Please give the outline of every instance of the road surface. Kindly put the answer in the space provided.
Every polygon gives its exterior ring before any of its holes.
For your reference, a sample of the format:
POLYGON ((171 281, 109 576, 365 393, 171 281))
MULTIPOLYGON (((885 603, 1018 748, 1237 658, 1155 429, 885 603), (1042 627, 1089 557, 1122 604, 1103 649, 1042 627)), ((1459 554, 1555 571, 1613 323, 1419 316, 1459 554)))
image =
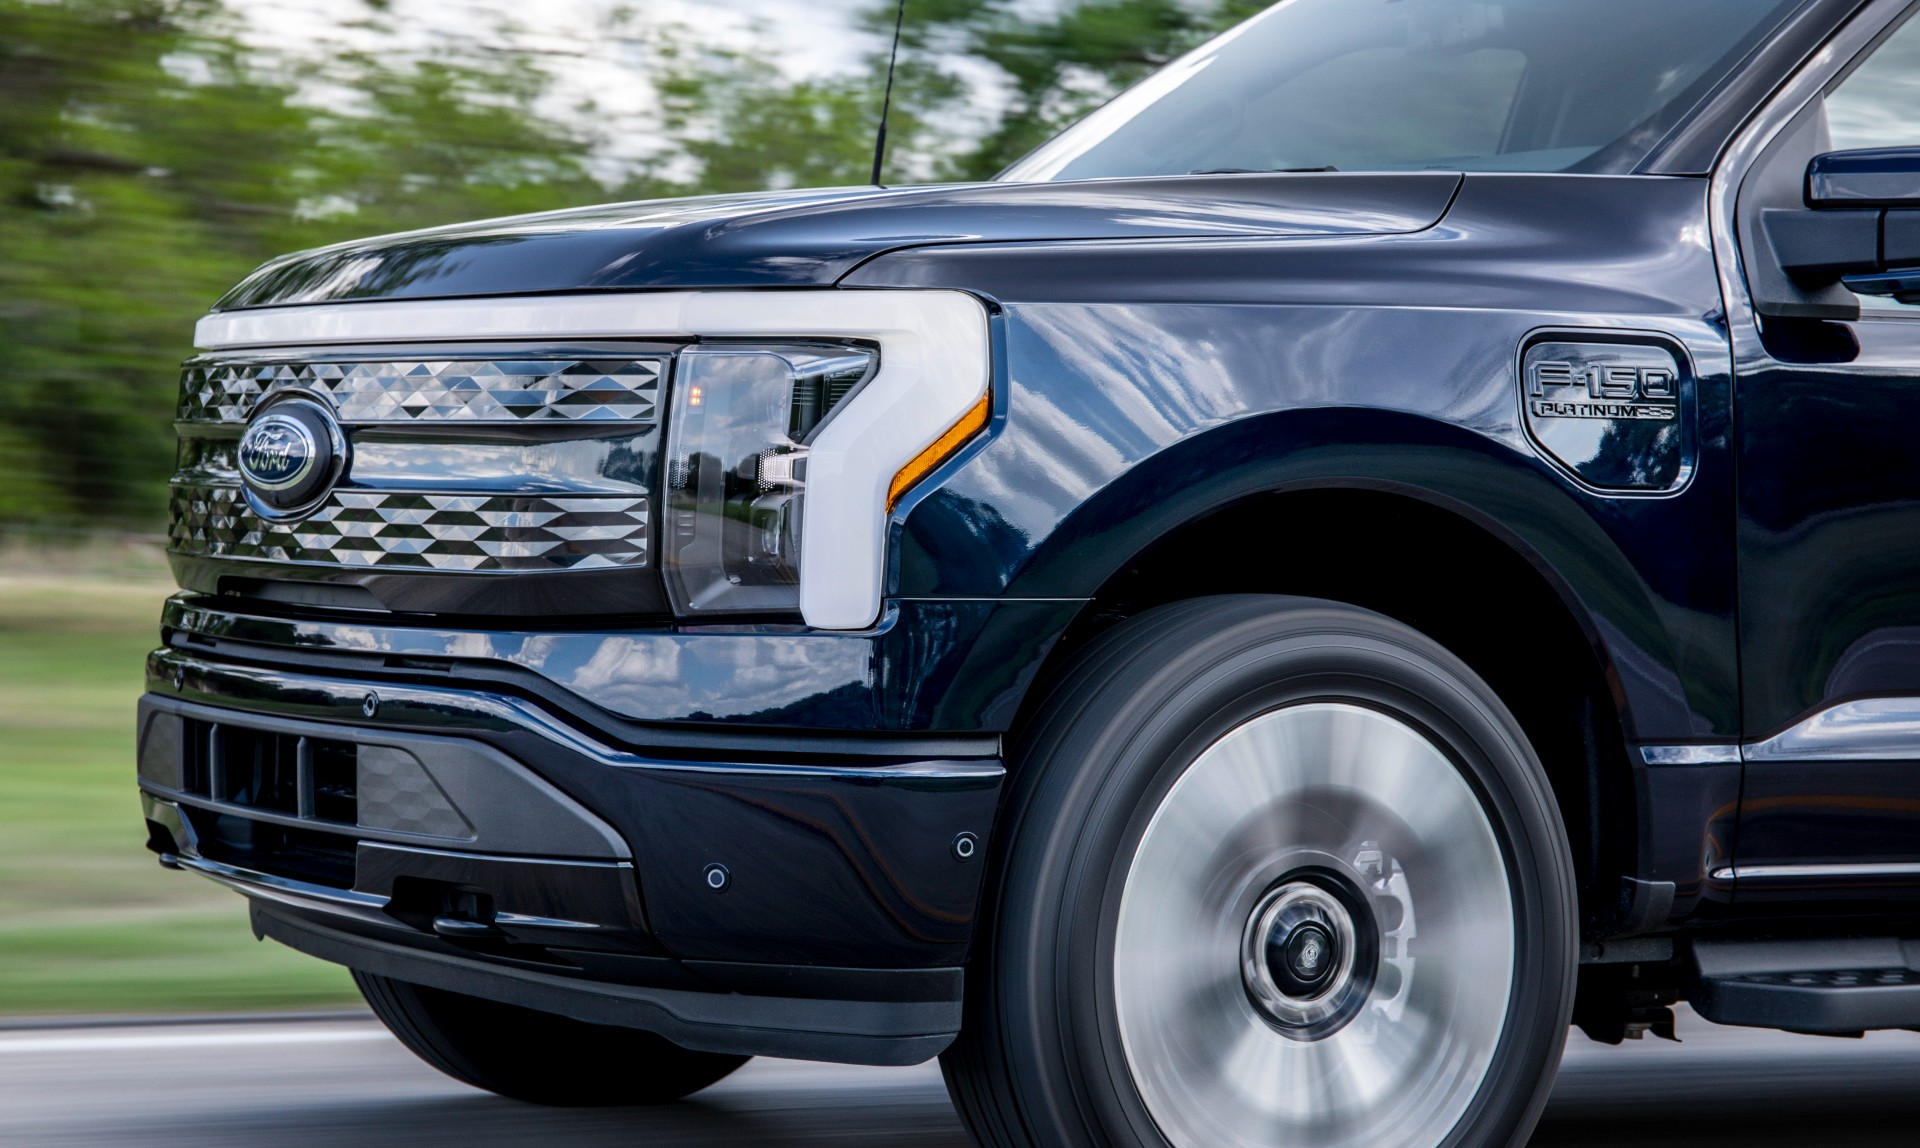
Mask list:
MULTIPOLYGON (((759 1060, 688 1102, 655 1109, 560 1111, 512 1103, 465 1088, 417 1062, 369 1018, 349 1016, 291 1021, 0 1029, 0 1144, 12 1148, 140 1145, 144 1148, 340 1148, 555 1146, 819 1148, 968 1148, 934 1065, 887 1070, 759 1060)), ((1920 1033, 1884 1033, 1848 1040, 1722 1029, 1683 1014, 1680 1045, 1649 1040, 1612 1049, 1574 1038, 1536 1146, 1859 1148, 1920 1145, 1920 1033)))

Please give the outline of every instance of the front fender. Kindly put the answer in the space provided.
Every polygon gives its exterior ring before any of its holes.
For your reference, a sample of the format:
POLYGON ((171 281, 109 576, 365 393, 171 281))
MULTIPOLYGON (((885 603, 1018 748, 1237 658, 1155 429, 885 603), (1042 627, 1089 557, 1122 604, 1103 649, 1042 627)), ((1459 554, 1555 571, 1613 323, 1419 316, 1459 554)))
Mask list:
MULTIPOLYGON (((1690 485, 1665 498, 1606 495, 1581 488, 1540 456, 1521 430, 1514 352, 1528 332, 1559 316, 1424 309, 1042 304, 1007 307, 1004 318, 1006 421, 1001 433, 911 509, 897 536, 895 579, 902 597, 1089 598, 1137 556, 1188 523, 1253 495, 1328 487, 1391 491, 1448 509, 1504 540, 1549 579, 1600 653, 1628 716, 1627 737, 1648 742, 1738 735, 1730 599, 1733 580, 1724 419, 1703 418, 1701 460, 1690 485)), ((1248 540, 1248 559, 1285 561, 1293 541, 1277 521, 1269 533, 1248 540)), ((1722 410, 1725 383, 1707 354, 1701 380, 1701 410, 1722 410)), ((1409 577, 1445 555, 1408 555, 1409 577)), ((1711 348, 1715 334, 1696 322, 1689 342, 1711 348)))

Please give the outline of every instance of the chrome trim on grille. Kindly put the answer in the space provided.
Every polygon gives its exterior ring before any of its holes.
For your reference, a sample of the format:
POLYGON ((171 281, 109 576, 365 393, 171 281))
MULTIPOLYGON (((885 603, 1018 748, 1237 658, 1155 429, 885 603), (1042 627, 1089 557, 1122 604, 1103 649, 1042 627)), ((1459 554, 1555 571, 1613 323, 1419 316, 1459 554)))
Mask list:
POLYGON ((182 422, 243 423, 266 396, 286 391, 303 391, 329 398, 343 423, 384 423, 576 421, 653 422, 663 361, 658 358, 522 359, 485 359, 337 362, 190 363, 183 369, 179 418, 182 422))
POLYGON ((649 500, 643 496, 546 497, 332 491, 314 512, 295 522, 271 522, 254 513, 236 486, 176 485, 172 492, 168 548, 180 555, 355 567, 475 572, 578 570, 644 566, 648 559, 649 500))

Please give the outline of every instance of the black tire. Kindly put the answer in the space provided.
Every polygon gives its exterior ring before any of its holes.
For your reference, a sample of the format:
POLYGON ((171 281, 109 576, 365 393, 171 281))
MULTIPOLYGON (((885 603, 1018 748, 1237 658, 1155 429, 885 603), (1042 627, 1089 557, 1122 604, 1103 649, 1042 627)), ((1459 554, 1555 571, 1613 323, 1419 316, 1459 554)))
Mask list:
MULTIPOLYGON (((1455 1148, 1523 1145, 1544 1107, 1569 1025, 1577 951, 1575 895, 1567 837, 1543 771, 1521 729, 1496 695, 1461 660, 1400 622, 1343 604, 1270 595, 1195 599, 1138 614, 1089 644, 1038 707, 1016 747, 1009 797, 992 857, 988 904, 967 981, 964 1031, 941 1060, 952 1098, 974 1138, 986 1148, 1325 1148, 1455 1148), (1417 1047, 1442 1051, 1405 1060, 1400 1088, 1357 1092, 1299 1085, 1323 1079, 1288 1066, 1333 1064, 1340 1040, 1417 1047), (1273 954, 1302 937, 1301 912, 1347 921, 1333 979, 1308 991, 1273 954), (1419 780, 1419 801, 1388 804, 1419 780), (1242 949, 1217 956, 1239 926, 1242 949)), ((1321 940, 1285 952, 1318 953, 1321 940)))
POLYGON ((750 1058, 686 1050, 651 1032, 596 1024, 357 971, 351 974, 373 1011, 407 1048, 438 1070, 469 1085, 518 1100, 553 1106, 647 1105, 674 1101, 715 1083, 745 1063, 750 1058))

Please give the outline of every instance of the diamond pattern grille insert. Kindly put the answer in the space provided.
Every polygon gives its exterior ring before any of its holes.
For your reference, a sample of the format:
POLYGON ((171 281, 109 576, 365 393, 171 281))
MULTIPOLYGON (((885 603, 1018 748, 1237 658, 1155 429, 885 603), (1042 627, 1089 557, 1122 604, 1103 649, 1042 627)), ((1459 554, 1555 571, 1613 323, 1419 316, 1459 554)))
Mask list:
POLYGON ((587 570, 644 566, 647 560, 648 500, 643 496, 565 497, 395 493, 335 490, 316 511, 299 521, 280 523, 255 515, 237 487, 178 484, 171 493, 169 549, 186 556, 247 559, 359 567, 472 572, 587 570))
POLYGON ((358 362, 188 363, 182 374, 179 419, 184 422, 242 423, 265 396, 291 388, 328 396, 344 423, 599 421, 653 422, 663 361, 651 358, 563 359, 483 359, 358 362))
POLYGON ((535 441, 597 441, 628 426, 654 433, 666 356, 502 348, 498 353, 446 351, 441 358, 389 360, 190 362, 183 369, 180 394, 181 448, 171 501, 170 551, 184 556, 446 573, 544 572, 645 567, 649 560, 649 501, 622 476, 623 493, 556 491, 556 477, 531 461, 523 489, 498 467, 510 454, 499 427, 546 425, 535 441), (333 407, 352 442, 364 431, 403 436, 390 441, 433 443, 431 480, 420 484, 404 473, 355 482, 351 468, 317 508, 287 522, 254 514, 239 485, 231 436, 268 399, 285 391, 312 395, 333 407), (462 459, 473 458, 475 493, 461 491, 462 459))

